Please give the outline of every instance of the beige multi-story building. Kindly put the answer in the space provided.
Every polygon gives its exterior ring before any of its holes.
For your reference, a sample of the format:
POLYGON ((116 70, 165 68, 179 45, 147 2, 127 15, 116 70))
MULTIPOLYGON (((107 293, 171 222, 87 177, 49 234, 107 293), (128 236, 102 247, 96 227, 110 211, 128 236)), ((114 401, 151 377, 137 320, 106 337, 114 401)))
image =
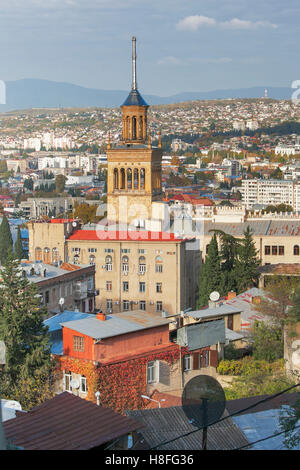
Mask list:
MULTIPOLYGON (((138 308, 149 312, 161 312, 165 309, 170 315, 186 309, 195 307, 196 293, 201 263, 201 253, 190 238, 162 230, 163 210, 166 204, 162 202, 161 169, 162 152, 160 137, 158 147, 153 147, 147 132, 147 105, 136 88, 135 71, 134 67, 132 90, 122 107, 123 117, 122 139, 119 145, 112 145, 109 138, 107 149, 107 225, 79 227, 76 221, 60 219, 52 219, 49 223, 41 222, 29 223, 29 259, 54 258, 76 264, 94 264, 96 268, 96 287, 101 292, 97 298, 97 306, 109 314, 138 308), (158 215, 154 225, 150 223, 154 213, 158 215), (152 230, 145 230, 151 225, 152 230)), ((135 39, 133 52, 135 56, 135 39)))
POLYGON ((262 205, 273 205, 286 204, 291 206, 296 211, 300 211, 300 184, 296 181, 280 180, 247 179, 249 180, 242 180, 242 187, 239 189, 242 195, 242 200, 247 209, 250 209, 257 204, 262 205))

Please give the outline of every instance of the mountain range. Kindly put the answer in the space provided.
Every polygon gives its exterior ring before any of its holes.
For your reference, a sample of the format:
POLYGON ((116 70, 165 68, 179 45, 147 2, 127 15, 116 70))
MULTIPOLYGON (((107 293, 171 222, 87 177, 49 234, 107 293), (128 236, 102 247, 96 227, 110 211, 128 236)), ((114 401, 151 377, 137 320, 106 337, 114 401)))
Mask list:
MULTIPOLYGON (((6 104, 0 104, 0 112, 34 108, 57 108, 62 107, 67 108, 106 107, 117 107, 121 105, 128 95, 129 91, 117 90, 109 90, 93 89, 80 86, 74 84, 37 79, 23 79, 19 80, 6 82, 6 104)), ((153 105, 172 104, 182 102, 198 100, 206 100, 238 98, 260 98, 264 97, 266 87, 268 90, 268 98, 277 99, 291 99, 293 89, 286 87, 274 87, 256 86, 258 87, 235 89, 230 89, 201 92, 184 92, 165 97, 144 94, 142 90, 140 90, 143 97, 149 105, 153 105)), ((0 102, 3 101, 0 93, 0 102)))

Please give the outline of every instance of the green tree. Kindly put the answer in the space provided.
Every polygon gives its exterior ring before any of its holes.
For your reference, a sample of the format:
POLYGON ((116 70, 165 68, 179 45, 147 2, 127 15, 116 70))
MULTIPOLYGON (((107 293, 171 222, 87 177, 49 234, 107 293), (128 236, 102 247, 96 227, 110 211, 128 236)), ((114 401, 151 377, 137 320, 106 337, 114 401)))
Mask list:
POLYGON ((0 225, 0 260, 1 264, 4 264, 7 260, 9 252, 12 252, 13 246, 13 242, 10 227, 7 219, 5 215, 3 215, 2 221, 0 225))
POLYGON ((58 194, 63 193, 65 188, 66 177, 64 175, 60 174, 56 176, 55 180, 56 190, 58 194))
POLYGON ((259 360, 265 360, 271 362, 276 360, 282 358, 284 353, 284 349, 283 340, 280 327, 273 325, 267 325, 266 323, 262 322, 255 321, 253 329, 253 355, 254 359, 259 360))
POLYGON ((209 299, 209 295, 214 291, 219 291, 222 285, 222 275, 220 263, 220 258, 217 239, 215 233, 209 244, 208 248, 208 252, 202 267, 199 280, 198 291, 197 308, 203 307, 207 305, 209 299))
POLYGON ((14 260, 10 257, 1 271, 2 282, 0 288, 1 315, 0 320, 0 338, 4 341, 6 348, 6 363, 0 379, 0 395, 5 396, 16 391, 22 382, 31 382, 32 387, 38 380, 47 383, 53 367, 50 351, 48 328, 43 325, 43 319, 47 313, 46 309, 40 306, 40 301, 35 284, 29 282, 27 278, 23 276, 18 260, 14 260))
POLYGON ((247 228, 244 232, 244 238, 240 242, 238 250, 238 260, 236 266, 236 281, 239 294, 244 291, 248 288, 256 285, 259 277, 258 268, 260 262, 257 256, 258 251, 256 250, 252 235, 251 229, 248 225, 247 228))
POLYGON ((226 294, 230 291, 237 291, 237 280, 238 274, 236 269, 239 246, 239 241, 234 237, 220 230, 212 230, 215 234, 219 235, 221 243, 221 247, 220 251, 221 261, 222 281, 220 289, 222 294, 226 294))
POLYGON ((21 231, 19 226, 18 228, 17 235, 17 239, 15 243, 14 250, 14 257, 19 260, 21 260, 25 258, 22 242, 21 235, 21 231))

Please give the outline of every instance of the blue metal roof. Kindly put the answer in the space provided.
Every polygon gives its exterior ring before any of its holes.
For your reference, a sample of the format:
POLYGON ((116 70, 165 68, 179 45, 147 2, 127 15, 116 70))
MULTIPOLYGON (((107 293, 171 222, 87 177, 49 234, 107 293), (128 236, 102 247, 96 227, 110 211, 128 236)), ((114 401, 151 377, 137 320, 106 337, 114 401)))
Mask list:
POLYGON ((132 90, 125 101, 122 105, 123 106, 144 106, 148 107, 148 105, 144 100, 138 91, 139 90, 132 90))
POLYGON ((91 317, 95 317, 95 315, 93 314, 89 314, 81 312, 69 311, 67 310, 63 312, 55 315, 43 321, 44 325, 48 326, 49 328, 49 332, 60 330, 63 328, 60 325, 60 323, 65 323, 71 321, 78 320, 91 317))

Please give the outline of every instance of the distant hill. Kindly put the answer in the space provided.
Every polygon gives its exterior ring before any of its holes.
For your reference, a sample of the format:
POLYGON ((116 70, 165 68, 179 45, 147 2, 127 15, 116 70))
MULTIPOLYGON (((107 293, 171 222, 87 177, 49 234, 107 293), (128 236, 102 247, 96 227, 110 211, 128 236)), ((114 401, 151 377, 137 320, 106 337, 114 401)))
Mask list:
MULTIPOLYGON (((129 90, 125 91, 121 90, 108 90, 92 89, 68 83, 58 82, 36 79, 21 79, 23 80, 11 81, 6 82, 6 105, 0 104, 0 112, 4 112, 13 110, 34 108, 83 107, 119 107, 127 97, 129 90)), ((170 104, 181 102, 199 100, 207 100, 237 98, 260 98, 264 96, 266 86, 249 88, 229 90, 218 90, 206 92, 185 92, 165 97, 144 94, 141 89, 142 95, 149 105, 170 104)), ((292 88, 276 88, 268 87, 268 97, 274 99, 291 99, 292 88)))

